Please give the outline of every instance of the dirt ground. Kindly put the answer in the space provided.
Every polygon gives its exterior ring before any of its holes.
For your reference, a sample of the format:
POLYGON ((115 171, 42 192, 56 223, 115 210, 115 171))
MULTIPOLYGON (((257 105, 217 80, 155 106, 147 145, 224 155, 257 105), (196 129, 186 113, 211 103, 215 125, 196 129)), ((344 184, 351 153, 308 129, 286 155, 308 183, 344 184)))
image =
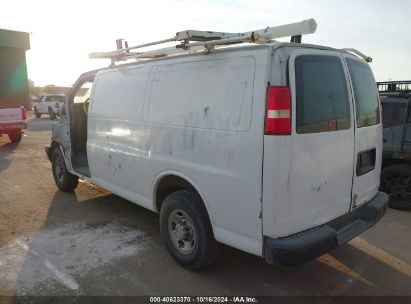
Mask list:
POLYGON ((36 120, 31 117, 28 130, 20 144, 11 144, 6 136, 0 137, 0 295, 211 295, 360 295, 411 295, 411 212, 400 211, 389 209, 387 214, 378 224, 344 246, 309 263, 293 268, 276 268, 268 266, 262 259, 224 246, 220 257, 212 267, 200 272, 190 272, 177 265, 166 251, 160 234, 157 214, 151 212, 88 183, 81 182, 74 193, 63 193, 57 190, 52 177, 50 164, 44 152, 44 146, 50 142, 52 122, 46 116, 36 120))

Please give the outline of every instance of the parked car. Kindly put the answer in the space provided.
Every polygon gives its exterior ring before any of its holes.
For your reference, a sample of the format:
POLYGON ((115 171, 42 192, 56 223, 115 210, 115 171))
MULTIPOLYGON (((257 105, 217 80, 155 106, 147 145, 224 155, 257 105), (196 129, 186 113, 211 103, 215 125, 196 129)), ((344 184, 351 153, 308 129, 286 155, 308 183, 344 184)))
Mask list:
POLYGON ((411 209, 411 115, 410 111, 411 99, 411 81, 391 81, 389 82, 379 82, 380 96, 383 109, 383 156, 381 180, 381 190, 390 195, 390 206, 399 209, 411 209))
POLYGON ((22 138, 23 134, 23 130, 27 128, 27 121, 26 110, 24 106, 18 107, 0 107, 0 136, 7 134, 11 142, 20 142, 22 138))
MULTIPOLYGON (((221 243, 264 258, 271 265, 295 265, 317 257, 345 243, 373 225, 385 214, 389 196, 379 191, 382 149, 382 129, 376 84, 369 65, 370 58, 355 50, 347 51, 298 43, 266 43, 241 45, 215 49, 214 42, 203 42, 221 35, 218 45, 235 41, 256 41, 271 34, 271 28, 228 38, 227 34, 196 31, 192 37, 190 31, 178 32, 176 37, 184 36, 180 45, 167 56, 169 48, 134 54, 127 49, 95 55, 115 60, 146 58, 130 64, 116 65, 82 74, 70 92, 59 122, 53 126, 52 142, 46 149, 57 187, 64 192, 75 189, 80 177, 153 211, 160 213, 160 228, 167 249, 178 262, 190 269, 201 269, 213 261, 221 243), (207 45, 204 52, 185 53, 190 45, 190 37, 202 41, 192 46, 207 45)), ((281 27, 281 33, 293 31, 294 25, 281 27)))
POLYGON ((66 100, 66 96, 63 94, 42 94, 37 102, 35 102, 34 109, 35 116, 36 118, 40 118, 42 114, 48 114, 50 118, 50 119, 54 120, 58 116, 60 115, 60 111, 66 100))

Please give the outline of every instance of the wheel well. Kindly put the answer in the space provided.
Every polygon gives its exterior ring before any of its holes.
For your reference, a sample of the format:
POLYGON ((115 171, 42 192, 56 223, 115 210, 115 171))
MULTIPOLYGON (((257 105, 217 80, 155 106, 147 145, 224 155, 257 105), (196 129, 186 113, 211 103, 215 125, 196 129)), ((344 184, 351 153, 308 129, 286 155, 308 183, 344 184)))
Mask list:
POLYGON ((173 175, 164 176, 158 184, 155 197, 156 197, 156 207, 157 211, 160 211, 162 203, 167 196, 173 192, 184 189, 189 189, 193 190, 197 192, 195 188, 193 187, 191 183, 180 177, 173 175))
POLYGON ((52 141, 50 144, 50 147, 53 149, 47 149, 46 152, 49 160, 51 161, 52 152, 54 149, 59 147, 60 145, 57 141, 53 140, 52 141))
POLYGON ((60 145, 57 141, 53 140, 50 145, 53 149, 56 148, 58 148, 60 145))

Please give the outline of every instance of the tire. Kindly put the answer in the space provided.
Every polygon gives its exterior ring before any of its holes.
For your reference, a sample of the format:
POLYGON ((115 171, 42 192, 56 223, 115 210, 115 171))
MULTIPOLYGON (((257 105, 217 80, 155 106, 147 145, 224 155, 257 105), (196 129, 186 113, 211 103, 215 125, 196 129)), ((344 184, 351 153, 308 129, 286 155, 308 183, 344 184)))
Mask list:
POLYGON ((40 118, 41 116, 42 115, 38 112, 37 107, 34 107, 34 113, 36 118, 40 118))
POLYGON ((55 148, 52 152, 52 170, 54 179, 57 186, 61 191, 66 192, 71 192, 77 187, 78 183, 78 177, 70 173, 67 169, 65 163, 63 154, 59 148, 55 148))
POLYGON ((17 133, 12 133, 8 134, 8 136, 11 142, 15 143, 20 142, 22 138, 22 134, 24 133, 20 132, 15 132, 17 133))
POLYGON ((56 119, 56 115, 52 109, 52 108, 49 107, 48 112, 49 112, 49 116, 51 120, 55 120, 56 119))
POLYGON ((167 196, 162 205, 160 213, 160 229, 167 249, 176 261, 189 270, 199 270, 209 265, 214 261, 218 254, 219 246, 214 237, 210 221, 205 207, 199 195, 194 190, 179 190, 167 196))
POLYGON ((403 210, 411 210, 411 166, 404 164, 395 164, 386 167, 382 170, 381 177, 381 190, 389 194, 390 198, 390 202, 389 204, 391 208, 403 210))

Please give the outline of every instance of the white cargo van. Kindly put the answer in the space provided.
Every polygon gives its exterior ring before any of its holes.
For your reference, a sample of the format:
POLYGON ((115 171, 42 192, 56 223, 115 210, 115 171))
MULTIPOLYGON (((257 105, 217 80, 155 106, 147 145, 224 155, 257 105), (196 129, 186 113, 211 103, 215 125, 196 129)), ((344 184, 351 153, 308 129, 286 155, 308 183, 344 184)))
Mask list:
MULTIPOLYGON (((310 260, 335 248, 355 237, 378 221, 385 213, 388 197, 379 191, 382 145, 382 129, 376 84, 367 62, 369 58, 354 50, 346 51, 320 46, 300 44, 301 35, 308 32, 295 24, 250 33, 234 34, 186 31, 178 33, 174 39, 187 35, 177 47, 145 52, 130 52, 139 46, 93 55, 110 58, 113 62, 123 59, 139 59, 133 63, 118 65, 82 74, 70 93, 58 124, 54 125, 51 145, 46 148, 57 187, 63 191, 72 191, 76 186, 79 177, 160 214, 160 227, 167 249, 178 262, 190 269, 199 269, 211 263, 221 243, 264 258, 267 263, 274 265, 293 265, 310 260), (292 35, 292 43, 272 42, 273 37, 292 35), (256 42, 226 47, 217 47, 242 41, 256 42), (206 50, 193 52, 200 45, 206 50)), ((314 20, 299 24, 302 28, 315 27, 314 20)))

